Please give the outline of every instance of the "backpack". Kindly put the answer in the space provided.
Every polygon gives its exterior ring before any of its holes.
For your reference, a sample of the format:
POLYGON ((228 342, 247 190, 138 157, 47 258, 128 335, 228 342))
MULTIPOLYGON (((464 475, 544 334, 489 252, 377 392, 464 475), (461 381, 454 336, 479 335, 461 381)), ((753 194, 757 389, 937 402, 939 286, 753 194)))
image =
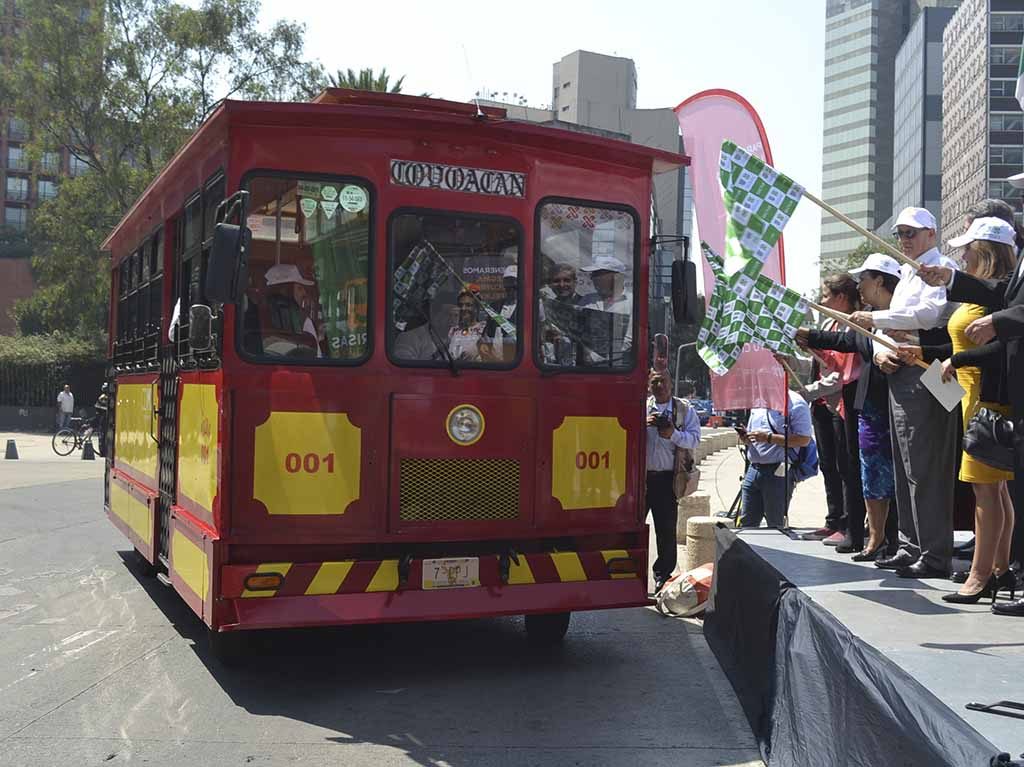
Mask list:
MULTIPOLYGON (((816 476, 819 472, 819 460, 815 441, 812 436, 807 445, 799 448, 788 448, 787 453, 787 462, 789 466, 789 473, 796 484, 816 476)), ((770 416, 766 418, 771 431, 776 434, 780 433, 773 427, 770 416)))

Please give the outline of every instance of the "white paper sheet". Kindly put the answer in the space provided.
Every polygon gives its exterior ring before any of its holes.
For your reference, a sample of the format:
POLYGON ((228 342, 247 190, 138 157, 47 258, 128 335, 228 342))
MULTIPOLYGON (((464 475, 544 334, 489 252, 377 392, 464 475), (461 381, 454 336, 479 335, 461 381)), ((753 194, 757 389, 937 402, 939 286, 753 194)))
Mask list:
POLYGON ((962 399, 966 392, 955 377, 948 382, 943 382, 941 377, 942 365, 938 360, 933 360, 928 369, 921 375, 921 382, 946 410, 950 412, 956 407, 960 405, 962 399))

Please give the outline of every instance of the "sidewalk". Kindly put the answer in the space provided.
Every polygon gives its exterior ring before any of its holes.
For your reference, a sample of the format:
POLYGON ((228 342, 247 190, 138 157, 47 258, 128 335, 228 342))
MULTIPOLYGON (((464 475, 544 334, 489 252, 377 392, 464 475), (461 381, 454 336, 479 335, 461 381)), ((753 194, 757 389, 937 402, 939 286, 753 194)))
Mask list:
MULTIPOLYGON (((701 464, 701 481, 699 490, 708 493, 710 500, 711 514, 727 511, 739 491, 744 467, 742 455, 736 446, 710 455, 701 464)), ((823 525, 827 508, 823 480, 820 474, 797 485, 789 509, 790 527, 815 529, 823 525)))
POLYGON ((82 452, 77 450, 67 457, 58 456, 51 448, 52 434, 5 432, 0 432, 0 490, 59 482, 103 477, 105 460, 97 454, 95 461, 82 460, 82 452), (11 439, 15 440, 19 457, 15 460, 4 459, 7 443, 11 439))

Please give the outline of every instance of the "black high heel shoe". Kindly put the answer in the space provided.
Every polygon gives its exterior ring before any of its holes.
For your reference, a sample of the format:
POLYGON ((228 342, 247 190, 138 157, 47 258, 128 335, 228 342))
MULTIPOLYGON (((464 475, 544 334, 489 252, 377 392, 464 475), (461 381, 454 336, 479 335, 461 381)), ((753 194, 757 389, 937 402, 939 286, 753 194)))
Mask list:
POLYGON ((972 594, 951 593, 942 595, 942 600, 949 603, 962 604, 974 604, 984 597, 991 597, 991 603, 994 604, 997 591, 997 577, 993 574, 982 589, 972 594))
POLYGON ((1003 590, 1009 590, 1010 594, 1010 600, 1013 600, 1015 591, 1017 588, 1017 578, 1013 571, 1009 569, 995 577, 996 592, 1003 590))
POLYGON ((851 560, 859 562, 864 561, 874 561, 877 557, 880 551, 884 548, 885 544, 883 543, 871 550, 865 549, 851 557, 851 560))

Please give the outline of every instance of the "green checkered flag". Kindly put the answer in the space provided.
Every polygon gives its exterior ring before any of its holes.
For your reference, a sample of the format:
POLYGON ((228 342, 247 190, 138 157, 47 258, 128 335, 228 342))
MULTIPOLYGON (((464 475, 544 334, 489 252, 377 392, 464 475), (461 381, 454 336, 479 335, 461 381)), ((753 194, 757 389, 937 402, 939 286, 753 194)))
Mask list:
POLYGON ((763 275, 757 275, 746 297, 742 297, 729 288, 723 259, 703 242, 702 249, 715 277, 715 283, 710 303, 697 338, 699 355, 713 372, 723 376, 735 364, 747 342, 790 356, 796 353, 794 342, 796 334, 808 311, 807 301, 797 293, 763 275))
POLYGON ((734 291, 741 296, 746 296, 760 274, 764 263, 796 208, 804 192, 804 188, 729 140, 722 143, 720 158, 720 180, 727 217, 725 243, 724 273, 734 291))

